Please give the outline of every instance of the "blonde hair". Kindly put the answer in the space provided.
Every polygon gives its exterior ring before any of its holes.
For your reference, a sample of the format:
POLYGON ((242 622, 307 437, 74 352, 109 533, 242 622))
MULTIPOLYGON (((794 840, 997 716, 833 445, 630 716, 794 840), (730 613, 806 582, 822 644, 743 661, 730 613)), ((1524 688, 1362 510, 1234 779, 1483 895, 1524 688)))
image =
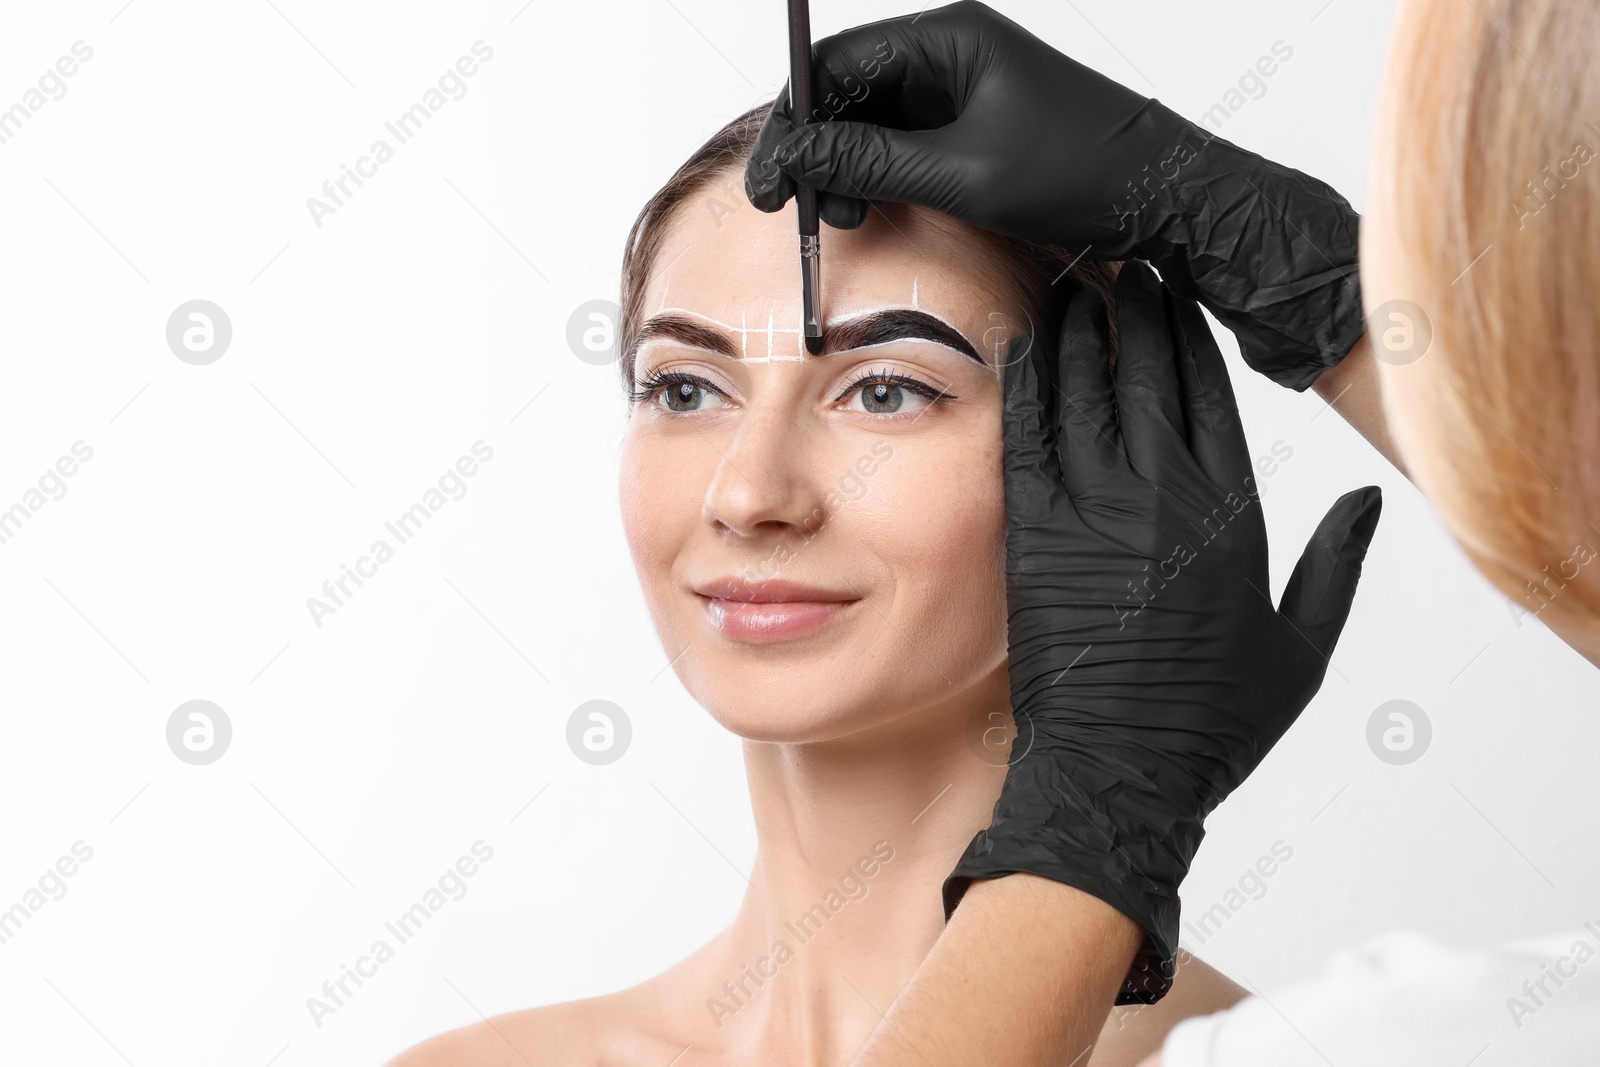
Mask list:
POLYGON ((1553 627, 1590 641, 1600 637, 1600 270, 1600 15, 1594 0, 1410 0, 1398 19, 1381 103, 1362 259, 1364 298, 1369 314, 1394 299, 1408 301, 1432 322, 1432 345, 1412 363, 1388 359, 1380 368, 1389 421, 1404 461, 1467 554, 1499 590, 1553 627))

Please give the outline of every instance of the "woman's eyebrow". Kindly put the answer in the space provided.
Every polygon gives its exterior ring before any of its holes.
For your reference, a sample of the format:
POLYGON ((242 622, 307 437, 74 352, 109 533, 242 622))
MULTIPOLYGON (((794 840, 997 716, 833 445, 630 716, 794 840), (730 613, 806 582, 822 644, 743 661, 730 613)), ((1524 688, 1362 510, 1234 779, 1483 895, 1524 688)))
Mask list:
MULTIPOLYGON (((949 347, 981 364, 984 360, 966 337, 940 318, 915 308, 890 308, 871 311, 827 325, 824 333, 825 347, 821 356, 906 339, 929 340, 949 347)), ((670 311, 652 316, 643 324, 630 348, 634 352, 648 340, 659 338, 710 351, 738 360, 744 359, 745 341, 750 333, 769 334, 781 333, 795 335, 797 356, 784 358, 806 358, 796 329, 753 328, 741 330, 737 328, 718 329, 700 320, 670 311)))
POLYGON ((688 347, 704 349, 715 352, 736 360, 743 358, 739 347, 729 335, 682 315, 671 313, 654 315, 643 324, 630 348, 630 356, 647 341, 659 338, 673 341, 688 347))
POLYGON ((920 339, 933 341, 955 349, 980 364, 985 361, 966 337, 943 320, 920 310, 908 308, 897 308, 874 311, 828 326, 824 335, 825 347, 822 355, 905 339, 920 339))

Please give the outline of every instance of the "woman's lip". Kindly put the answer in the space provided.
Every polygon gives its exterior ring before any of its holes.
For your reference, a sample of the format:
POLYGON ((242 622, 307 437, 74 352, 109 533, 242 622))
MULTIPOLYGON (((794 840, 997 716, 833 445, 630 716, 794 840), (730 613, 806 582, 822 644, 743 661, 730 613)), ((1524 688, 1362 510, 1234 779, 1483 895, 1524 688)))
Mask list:
POLYGON ((827 601, 805 600, 754 602, 729 600, 697 594, 701 597, 707 621, 716 630, 730 639, 747 643, 770 643, 800 638, 815 632, 844 614, 857 601, 827 601))
POLYGON ((857 595, 807 585, 785 579, 748 580, 735 577, 692 583, 691 589, 701 596, 733 602, 764 603, 831 602, 846 602, 860 599, 857 595))

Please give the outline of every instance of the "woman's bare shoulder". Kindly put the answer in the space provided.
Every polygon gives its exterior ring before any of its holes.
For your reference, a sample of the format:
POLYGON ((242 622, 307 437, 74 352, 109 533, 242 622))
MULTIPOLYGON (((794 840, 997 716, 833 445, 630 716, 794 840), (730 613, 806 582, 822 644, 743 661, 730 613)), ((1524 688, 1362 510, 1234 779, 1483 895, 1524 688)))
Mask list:
POLYGON ((575 1067, 603 1067, 648 1062, 664 1051, 661 1063, 669 1062, 682 1046, 676 1047, 657 1016, 650 982, 614 993, 504 1013, 433 1036, 411 1047, 385 1063, 383 1067, 575 1067))
POLYGON ((547 1065, 585 1063, 586 1027, 592 1016, 584 1001, 574 1001, 508 1012, 435 1035, 411 1047, 386 1062, 382 1067, 543 1067, 547 1065))

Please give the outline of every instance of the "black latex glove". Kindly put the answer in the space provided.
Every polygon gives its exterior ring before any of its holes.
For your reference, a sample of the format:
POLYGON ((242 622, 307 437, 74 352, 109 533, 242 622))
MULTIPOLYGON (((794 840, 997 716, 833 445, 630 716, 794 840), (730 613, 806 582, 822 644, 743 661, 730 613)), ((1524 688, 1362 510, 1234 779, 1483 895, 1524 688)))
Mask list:
POLYGON ((971 879, 1024 871, 1074 886, 1114 905, 1149 934, 1117 1002, 1154 1002, 1170 985, 1178 936, 1179 888, 1204 833, 1202 820, 1255 768, 1318 691, 1348 614, 1382 504, 1378 486, 1341 496, 1317 527, 1276 608, 1270 599, 1267 536, 1251 461, 1224 361, 1197 304, 1167 291, 1146 265, 1124 264, 1115 289, 1119 356, 1110 371, 1105 303, 1090 290, 1074 296, 1063 326, 1054 380, 1044 346, 1025 335, 1012 345, 1006 370, 1005 459, 1010 686, 1018 733, 992 826, 975 837, 942 889, 947 920, 971 879))
POLYGON ((817 41, 813 49, 813 115, 806 126, 795 126, 786 89, 760 130, 746 169, 746 195, 761 211, 777 211, 794 195, 796 180, 818 188, 820 216, 835 228, 852 228, 864 220, 867 198, 924 204, 992 231, 1067 248, 1097 261, 1139 257, 1153 262, 1174 292, 1197 299, 1237 336, 1246 363, 1286 387, 1302 390, 1346 355, 1365 331, 1357 270, 1358 216, 1344 198, 1323 182, 1244 150, 1068 57, 982 2, 967 1, 859 26, 817 41))

